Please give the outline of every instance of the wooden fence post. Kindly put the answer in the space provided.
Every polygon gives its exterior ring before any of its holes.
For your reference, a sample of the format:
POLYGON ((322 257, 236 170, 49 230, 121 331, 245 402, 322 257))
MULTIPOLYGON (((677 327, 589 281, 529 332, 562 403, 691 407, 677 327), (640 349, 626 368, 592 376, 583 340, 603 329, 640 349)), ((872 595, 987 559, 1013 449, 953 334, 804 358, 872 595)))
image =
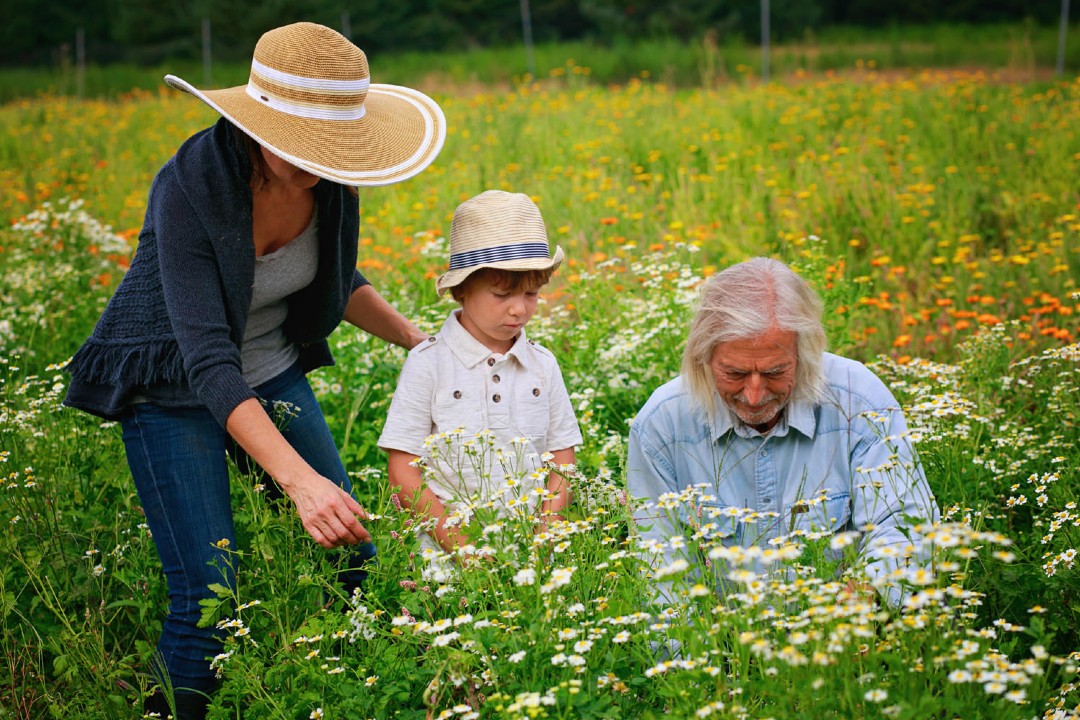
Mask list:
POLYGON ((85 78, 86 64, 85 41, 85 31, 83 27, 79 27, 76 31, 75 53, 76 55, 76 95, 79 100, 83 99, 85 91, 85 78))
POLYGON ((212 75, 211 33, 211 25, 210 18, 202 18, 202 53, 204 77, 204 87, 211 87, 212 75))
POLYGON ((762 55, 762 78, 764 82, 770 81, 770 53, 769 0, 761 0, 761 33, 762 55))
POLYGON ((1065 57, 1066 39, 1069 21, 1069 0, 1062 0, 1062 6, 1058 42, 1056 68, 1056 76, 1061 77, 1064 73, 1064 63, 1065 57))
POLYGON ((531 13, 529 4, 529 0, 520 0, 520 9, 522 21, 523 35, 526 57, 526 61, 527 71, 534 80, 536 76, 535 58, 534 53, 532 32, 531 13))

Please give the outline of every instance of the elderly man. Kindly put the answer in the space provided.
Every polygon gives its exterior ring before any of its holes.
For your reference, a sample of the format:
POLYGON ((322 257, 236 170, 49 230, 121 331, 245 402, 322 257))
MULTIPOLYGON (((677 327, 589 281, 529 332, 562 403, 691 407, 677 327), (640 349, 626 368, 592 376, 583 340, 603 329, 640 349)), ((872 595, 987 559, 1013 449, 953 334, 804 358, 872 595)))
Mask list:
MULTIPOLYGON (((630 493, 649 502, 635 515, 645 543, 664 553, 662 568, 679 568, 678 559, 696 560, 685 548, 703 539, 712 546, 772 547, 777 537, 855 531, 870 581, 885 592, 889 604, 899 603, 903 593, 894 581, 905 569, 918 567, 919 542, 912 525, 938 520, 938 509, 910 444, 902 411, 886 386, 863 364, 827 352, 820 299, 805 281, 780 261, 757 257, 724 270, 705 283, 684 353, 681 375, 656 390, 634 420, 630 432, 627 474, 630 493)), ((675 601, 680 593, 666 583, 659 585, 660 600, 675 601)), ((839 541, 829 549, 839 559, 839 541)))

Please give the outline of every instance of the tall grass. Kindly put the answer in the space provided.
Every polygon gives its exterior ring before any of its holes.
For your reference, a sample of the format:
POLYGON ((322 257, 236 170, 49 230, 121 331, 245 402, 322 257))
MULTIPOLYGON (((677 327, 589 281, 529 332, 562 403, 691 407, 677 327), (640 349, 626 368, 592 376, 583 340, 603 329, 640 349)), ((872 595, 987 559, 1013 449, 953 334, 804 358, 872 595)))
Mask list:
MULTIPOLYGON (((982 72, 881 73, 866 67, 859 78, 809 76, 795 83, 680 89, 649 79, 601 89, 588 68, 564 62, 552 77, 507 88, 437 93, 450 123, 447 146, 436 165, 408 184, 362 191, 361 268, 396 305, 432 332, 451 307, 434 296, 432 279, 445 266, 450 213, 460 200, 490 186, 530 192, 543 210, 552 239, 568 253, 529 332, 558 355, 585 435, 570 522, 533 537, 529 518, 479 521, 475 553, 448 576, 421 558, 410 519, 394 508, 376 442, 403 353, 345 328, 333 337, 338 364, 312 377, 380 546, 380 566, 362 599, 341 598, 326 560, 289 511, 266 500, 253 478, 235 477, 240 586, 207 607, 206 620, 228 630, 214 717, 803 717, 1075 717, 1078 713, 1077 514, 1080 217, 1077 187, 1080 83, 1009 84, 982 72), (655 387, 675 374, 697 285, 718 267, 761 252, 793 263, 824 294, 831 347, 871 363, 903 402, 946 523, 932 532, 936 558, 930 572, 907 577, 908 605, 892 610, 848 594, 820 558, 850 538, 809 535, 790 537, 768 562, 687 536, 685 546, 705 555, 731 592, 722 602, 697 575, 657 564, 636 548, 622 474, 628 422, 655 387), (652 572, 667 575, 685 594, 676 612, 657 615, 646 606, 652 572)), ((58 368, 85 337, 127 264, 149 180, 180 140, 213 119, 195 100, 176 93, 135 93, 110 101, 24 100, 0 108, 0 431, 0 548, 9 560, 0 570, 0 706, 13 717, 133 717, 152 678, 147 661, 164 615, 165 585, 127 473, 117 427, 57 406, 67 381, 58 368)))

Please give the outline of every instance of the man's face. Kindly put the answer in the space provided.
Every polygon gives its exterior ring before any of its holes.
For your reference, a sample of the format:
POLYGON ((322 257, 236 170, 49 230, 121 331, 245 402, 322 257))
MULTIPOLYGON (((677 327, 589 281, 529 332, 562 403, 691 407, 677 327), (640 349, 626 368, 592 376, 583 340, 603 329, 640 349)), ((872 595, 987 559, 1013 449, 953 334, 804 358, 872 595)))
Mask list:
POLYGON ((722 400, 742 422, 764 434, 778 422, 781 412, 788 402, 794 388, 798 363, 797 336, 794 332, 771 328, 763 334, 753 338, 720 343, 715 347, 710 360, 710 368, 722 400))

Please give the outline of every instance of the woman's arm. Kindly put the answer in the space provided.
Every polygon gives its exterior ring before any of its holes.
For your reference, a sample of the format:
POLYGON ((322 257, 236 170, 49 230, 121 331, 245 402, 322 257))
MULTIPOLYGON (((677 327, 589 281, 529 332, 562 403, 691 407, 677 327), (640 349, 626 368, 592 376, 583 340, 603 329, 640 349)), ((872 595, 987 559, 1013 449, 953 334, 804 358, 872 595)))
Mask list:
POLYGON ((389 454, 388 475, 402 505, 418 515, 423 519, 433 518, 437 521, 431 535, 447 553, 453 553, 460 547, 468 544, 468 538, 460 532, 459 526, 446 526, 447 512, 446 507, 423 481, 421 469, 412 463, 418 456, 402 451, 390 449, 389 454))
POLYGON ((429 337, 391 306, 371 285, 365 284, 356 289, 351 295, 345 311, 345 320, 364 331, 409 350, 429 337))
POLYGON ((252 398, 241 403, 227 416, 226 429, 242 448, 272 477, 295 504, 305 529, 323 547, 330 548, 370 541, 372 537, 360 522, 357 516, 366 518, 366 514, 358 502, 342 489, 313 469, 283 437, 258 401, 252 398))

